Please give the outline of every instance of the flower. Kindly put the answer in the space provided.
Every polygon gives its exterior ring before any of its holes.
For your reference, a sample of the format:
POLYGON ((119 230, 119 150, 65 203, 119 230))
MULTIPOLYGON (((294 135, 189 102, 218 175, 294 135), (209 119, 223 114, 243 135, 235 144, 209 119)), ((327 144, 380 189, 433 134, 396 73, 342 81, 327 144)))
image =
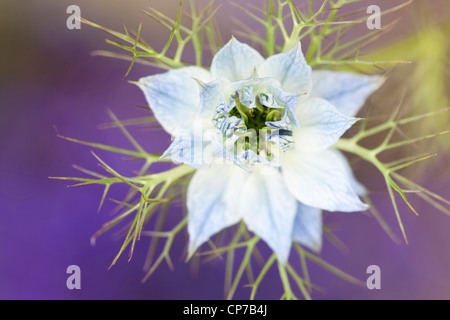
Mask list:
POLYGON ((187 193, 189 248, 189 255, 216 233, 243 220, 248 229, 263 239, 276 254, 281 263, 287 262, 293 240, 315 251, 320 250, 322 241, 322 210, 351 212, 366 210, 367 206, 357 196, 364 193, 364 188, 357 182, 345 157, 333 147, 343 133, 358 120, 354 116, 367 97, 382 84, 381 77, 333 71, 312 71, 302 54, 300 41, 290 50, 264 59, 257 51, 233 38, 215 55, 209 71, 199 67, 185 67, 139 79, 139 84, 155 116, 165 130, 175 138, 163 157, 198 168, 191 181, 187 193))

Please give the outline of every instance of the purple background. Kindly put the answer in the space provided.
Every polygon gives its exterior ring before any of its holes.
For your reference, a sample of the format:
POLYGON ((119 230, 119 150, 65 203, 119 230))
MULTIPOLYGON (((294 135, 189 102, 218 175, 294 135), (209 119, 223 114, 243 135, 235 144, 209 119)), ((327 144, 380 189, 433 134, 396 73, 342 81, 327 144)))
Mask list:
MULTIPOLYGON (((71 165, 76 164, 102 173, 90 152, 91 148, 68 142, 56 137, 55 126, 61 134, 76 138, 131 148, 122 136, 114 130, 98 130, 98 125, 109 121, 105 108, 111 108, 122 120, 148 114, 135 106, 147 104, 139 90, 122 78, 128 66, 127 62, 91 56, 90 52, 99 48, 109 48, 104 42, 105 34, 84 25, 81 30, 70 31, 65 26, 67 15, 65 11, 69 4, 80 4, 83 17, 119 30, 122 22, 135 29, 139 21, 144 21, 143 38, 162 45, 167 34, 156 24, 138 10, 149 4, 175 17, 175 1, 135 1, 128 3, 117 1, 2 1, 0 5, 0 38, 2 42, 0 53, 0 293, 1 299, 223 299, 224 263, 219 261, 202 265, 198 276, 193 276, 181 258, 186 239, 183 235, 177 236, 172 256, 176 271, 171 271, 163 264, 144 285, 140 281, 145 273, 141 271, 149 240, 145 238, 139 242, 133 259, 128 263, 126 253, 111 270, 107 269, 122 243, 110 232, 99 239, 93 248, 89 242, 90 236, 109 220, 113 204, 107 201, 100 214, 95 213, 103 190, 98 186, 67 188, 65 182, 50 180, 48 176, 82 176, 71 165), (66 267, 73 264, 79 265, 82 272, 82 290, 66 289, 66 267)), ((310 264, 311 279, 325 292, 312 294, 315 299, 385 299, 450 298, 450 260, 449 239, 450 218, 416 200, 421 216, 416 217, 404 206, 400 206, 410 244, 395 245, 385 234, 373 218, 359 213, 335 213, 326 215, 325 222, 339 227, 338 235, 350 249, 345 255, 326 242, 322 254, 323 259, 364 280, 367 265, 378 264, 382 272, 382 290, 372 291, 349 284, 317 266, 310 264)), ((137 130, 139 140, 148 151, 163 151, 171 139, 165 132, 137 130)), ((278 275, 275 269, 263 283, 258 298, 278 298, 281 294, 278 275)), ((137 168, 135 163, 125 161, 119 156, 101 151, 95 151, 113 167, 126 174, 137 168)), ((385 193, 376 196, 377 204, 392 227, 399 234, 390 203, 385 193)), ((373 171, 363 172, 359 169, 358 177, 373 188, 382 188, 382 182, 372 176, 373 171)), ((127 81, 160 71, 145 66, 135 66, 127 81)), ((226 37, 231 33, 226 19, 232 7, 225 5, 218 19, 226 37)), ((434 182, 431 176, 430 187, 449 198, 450 188, 446 181, 434 182)), ((123 188, 113 188, 109 196, 119 200, 123 194, 123 188)), ((249 288, 239 288, 236 298, 248 298, 249 288)), ((175 206, 169 213, 176 219, 182 210, 175 206)))

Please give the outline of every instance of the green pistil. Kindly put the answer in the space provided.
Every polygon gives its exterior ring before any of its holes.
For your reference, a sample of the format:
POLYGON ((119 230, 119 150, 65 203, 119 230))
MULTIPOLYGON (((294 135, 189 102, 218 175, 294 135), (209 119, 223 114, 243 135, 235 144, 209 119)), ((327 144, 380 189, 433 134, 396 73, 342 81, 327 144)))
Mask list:
POLYGON ((262 113, 264 113, 265 108, 268 108, 266 107, 261 104, 260 98, 261 97, 257 96, 256 95, 255 100, 256 109, 262 113))
POLYGON ((283 116, 283 112, 268 107, 261 104, 259 96, 256 96, 255 101, 256 108, 249 108, 241 103, 239 94, 237 91, 235 95, 236 106, 229 113, 230 116, 235 116, 244 120, 247 129, 254 129, 259 136, 259 130, 265 128, 267 121, 272 121, 276 122, 281 120, 283 116))
POLYGON ((247 124, 249 116, 250 117, 252 117, 252 113, 251 110, 240 102, 240 98, 238 92, 236 92, 236 98, 235 96, 236 104, 236 108, 240 115, 240 118, 244 119, 245 123, 247 124))
MULTIPOLYGON (((284 114, 284 110, 281 110, 267 107, 261 103, 259 96, 255 96, 255 108, 249 108, 241 103, 239 93, 236 91, 235 96, 236 105, 229 113, 230 116, 235 116, 244 120, 247 129, 254 129, 257 135, 257 139, 256 141, 258 153, 259 153, 259 136, 261 131, 263 135, 270 134, 271 129, 266 126, 266 122, 276 122, 282 119, 284 114)), ((249 142, 246 138, 243 146, 245 151, 251 147, 249 142)))
POLYGON ((280 111, 276 110, 274 110, 269 113, 266 118, 267 121, 272 121, 276 122, 281 120, 282 118, 282 113, 280 111))

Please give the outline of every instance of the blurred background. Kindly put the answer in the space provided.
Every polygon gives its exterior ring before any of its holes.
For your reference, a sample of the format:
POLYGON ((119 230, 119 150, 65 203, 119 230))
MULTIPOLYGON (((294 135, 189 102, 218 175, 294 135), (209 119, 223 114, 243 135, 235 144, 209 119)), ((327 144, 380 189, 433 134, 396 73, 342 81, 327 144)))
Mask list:
MULTIPOLYGON (((83 24, 80 30, 66 29, 67 7, 72 4, 80 5, 82 17, 112 29, 121 30, 123 24, 134 30, 143 22, 142 37, 158 48, 162 48, 168 36, 167 30, 141 12, 150 5, 172 17, 176 16, 178 1, 172 0, 119 1, 115 0, 49 1, 0 1, 0 38, 3 42, 0 55, 0 299, 223 299, 224 263, 220 261, 201 265, 199 275, 192 274, 182 255, 186 240, 183 236, 177 236, 172 256, 175 266, 174 272, 163 264, 147 282, 141 283, 148 238, 139 242, 133 258, 129 263, 125 254, 110 271, 109 266, 122 243, 110 232, 100 238, 95 246, 90 246, 89 239, 110 217, 114 204, 107 201, 100 213, 96 213, 102 192, 99 186, 67 188, 65 182, 50 180, 48 176, 80 176, 72 164, 101 172, 90 152, 91 148, 65 141, 57 137, 57 132, 70 137, 128 148, 127 141, 114 130, 98 130, 98 125, 110 122, 106 109, 111 109, 121 120, 149 115, 137 105, 147 105, 141 91, 126 81, 162 71, 148 66, 136 65, 127 78, 123 79, 129 62, 90 55, 96 49, 112 49, 105 42, 106 34, 83 24), (68 290, 66 286, 66 267, 76 264, 81 267, 81 290, 68 290)), ((366 279, 366 268, 373 264, 380 265, 382 290, 371 290, 353 285, 310 263, 311 280, 324 291, 312 293, 314 299, 450 299, 450 218, 418 200, 415 205, 421 216, 416 216, 405 206, 400 206, 410 244, 395 244, 383 231, 374 219, 364 214, 346 213, 326 214, 325 222, 339 227, 337 234, 349 249, 343 253, 326 241, 321 258, 359 278, 366 279)), ((446 0, 416 0, 414 3, 386 18, 381 24, 400 19, 396 27, 369 48, 373 58, 412 60, 412 64, 397 67, 392 70, 389 84, 382 89, 383 95, 377 103, 382 114, 388 114, 393 105, 381 100, 398 98, 397 87, 406 86, 408 113, 417 114, 449 107, 449 61, 450 7, 446 0)), ((428 188, 450 199, 448 162, 449 138, 440 138, 429 144, 430 151, 441 154, 426 164, 427 173, 418 169, 414 173, 428 188)), ((136 134, 143 147, 152 152, 164 151, 171 138, 162 131, 138 130, 136 134)), ((239 12, 226 1, 215 1, 223 5, 216 18, 224 39, 228 39, 233 32, 229 16, 241 17, 239 12)), ((385 192, 378 192, 374 199, 381 212, 393 229, 400 235, 392 207, 385 192)), ((127 174, 138 168, 137 164, 98 150, 99 156, 119 172, 127 174)), ((435 132, 450 128, 449 117, 444 115, 436 118, 424 128, 422 124, 408 129, 408 133, 435 132)), ((383 183, 374 170, 365 170, 366 166, 358 165, 357 177, 372 189, 384 190, 383 183)), ((277 299, 275 292, 280 289, 278 275, 275 271, 264 281, 257 298, 277 299)), ((382 10, 404 1, 371 1, 358 2, 354 7, 378 4, 382 10)), ((124 188, 112 188, 109 197, 122 199, 124 188)), ((239 288, 236 298, 248 298, 251 289, 239 288)), ((181 207, 174 206, 169 213, 176 219, 180 217, 181 207)), ((260 5, 262 1, 255 0, 247 2, 260 5)), ((199 5, 206 5, 207 1, 198 0, 199 5)))

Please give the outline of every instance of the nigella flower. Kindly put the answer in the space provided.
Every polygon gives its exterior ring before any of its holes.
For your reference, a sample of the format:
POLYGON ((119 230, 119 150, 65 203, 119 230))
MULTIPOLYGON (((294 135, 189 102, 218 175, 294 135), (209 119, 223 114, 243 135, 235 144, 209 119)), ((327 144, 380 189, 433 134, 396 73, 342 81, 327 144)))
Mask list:
POLYGON ((189 255, 216 233, 243 220, 248 228, 266 242, 283 264, 287 261, 292 242, 297 242, 313 250, 320 250, 322 241, 322 210, 351 212, 366 210, 367 206, 358 198, 365 190, 355 179, 346 158, 333 147, 344 132, 359 119, 353 118, 365 100, 382 82, 380 77, 330 71, 312 71, 302 54, 300 42, 291 50, 264 59, 257 51, 233 38, 214 57, 209 71, 199 67, 186 67, 143 78, 139 82, 153 113, 164 129, 174 137, 174 141, 163 156, 198 169, 191 180, 187 194, 189 246, 189 255))

